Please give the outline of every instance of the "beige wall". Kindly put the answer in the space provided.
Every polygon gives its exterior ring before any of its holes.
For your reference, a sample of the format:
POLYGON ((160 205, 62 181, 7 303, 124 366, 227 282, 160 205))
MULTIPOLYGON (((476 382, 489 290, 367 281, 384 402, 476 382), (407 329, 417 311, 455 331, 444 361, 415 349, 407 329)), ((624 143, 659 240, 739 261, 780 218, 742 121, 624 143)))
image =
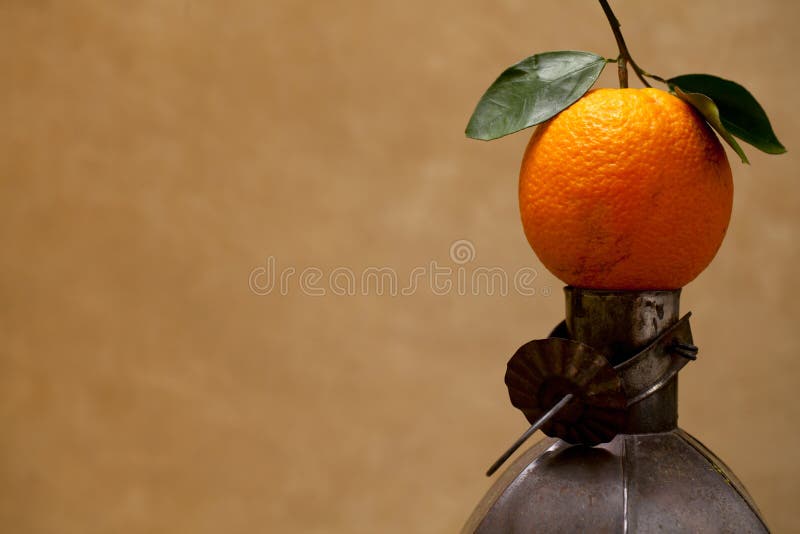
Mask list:
MULTIPOLYGON (((571 48, 614 55, 614 41, 595 2, 466 1, 92 1, 4 0, 0 2, 0 442, 0 524, 4 533, 391 533, 456 531, 489 485, 482 471, 524 427, 524 418, 509 405, 502 379, 506 360, 521 342, 544 335, 562 317, 561 283, 542 270, 522 236, 516 206, 516 173, 528 132, 490 143, 465 140, 462 131, 479 95, 504 67, 536 51, 571 48), (426 286, 409 296, 307 296, 292 277, 288 294, 256 295, 247 288, 250 273, 274 255, 278 269, 316 267, 326 276, 339 265, 360 273, 369 266, 391 266, 404 279, 433 260, 453 268, 448 247, 459 238, 471 241, 478 256, 467 267, 537 268, 536 296, 436 295, 426 286)), ((744 83, 759 96, 789 154, 771 158, 748 148, 751 167, 732 161, 737 192, 730 234, 712 266, 684 291, 684 310, 692 310, 701 359, 681 373, 681 424, 719 453, 744 480, 776 532, 800 532, 800 448, 798 263, 800 115, 796 61, 800 4, 790 0, 643 2, 616 0, 614 5, 638 62, 657 73, 713 72, 744 83)))

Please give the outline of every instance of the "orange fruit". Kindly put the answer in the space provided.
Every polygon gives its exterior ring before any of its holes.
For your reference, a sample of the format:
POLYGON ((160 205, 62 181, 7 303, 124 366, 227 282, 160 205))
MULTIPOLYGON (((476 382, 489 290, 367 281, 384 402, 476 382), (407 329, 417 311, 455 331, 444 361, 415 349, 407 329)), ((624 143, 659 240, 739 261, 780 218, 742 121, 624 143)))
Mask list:
POLYGON ((520 172, 519 197, 522 223, 530 245, 544 266, 568 285, 587 288, 630 290, 680 288, 695 278, 711 262, 723 240, 731 214, 733 195, 732 173, 723 147, 706 122, 689 104, 660 89, 595 89, 535 130, 525 153, 520 172))

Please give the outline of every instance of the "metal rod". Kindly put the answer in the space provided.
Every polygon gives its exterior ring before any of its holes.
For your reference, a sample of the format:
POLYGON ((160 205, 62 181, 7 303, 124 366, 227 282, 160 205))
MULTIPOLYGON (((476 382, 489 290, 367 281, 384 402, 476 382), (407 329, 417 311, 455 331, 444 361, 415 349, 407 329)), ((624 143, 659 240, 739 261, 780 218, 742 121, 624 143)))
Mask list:
POLYGON ((574 394, 570 393, 566 395, 547 412, 528 428, 506 452, 492 464, 485 474, 488 477, 492 476, 525 441, 543 425, 569 403, 573 399, 574 394))
POLYGON ((683 357, 693 361, 697 359, 697 355, 699 351, 698 347, 692 344, 678 342, 674 344, 671 348, 673 352, 683 357))

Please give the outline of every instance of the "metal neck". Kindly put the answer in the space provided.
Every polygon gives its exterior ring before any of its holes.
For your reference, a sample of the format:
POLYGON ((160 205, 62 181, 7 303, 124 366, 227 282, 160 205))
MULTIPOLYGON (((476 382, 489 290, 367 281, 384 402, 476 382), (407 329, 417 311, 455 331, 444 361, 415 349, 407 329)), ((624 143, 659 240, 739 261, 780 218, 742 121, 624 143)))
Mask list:
MULTIPOLYGON (((566 302, 566 325, 571 339, 587 344, 605 355, 613 365, 617 365, 634 356, 667 329, 679 320, 679 307, 680 289, 660 291, 620 291, 587 289, 568 286, 565 290, 566 302)), ((632 434, 670 431, 677 427, 677 375, 663 388, 643 401, 632 406, 629 412, 626 433, 632 434)))

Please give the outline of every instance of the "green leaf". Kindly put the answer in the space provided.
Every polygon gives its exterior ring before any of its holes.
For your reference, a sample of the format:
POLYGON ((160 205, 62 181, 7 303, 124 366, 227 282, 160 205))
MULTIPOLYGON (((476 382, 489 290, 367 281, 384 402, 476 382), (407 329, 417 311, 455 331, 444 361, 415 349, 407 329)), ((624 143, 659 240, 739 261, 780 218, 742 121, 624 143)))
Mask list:
POLYGON ((773 131, 766 113, 749 91, 742 86, 732 81, 706 74, 690 74, 675 77, 668 80, 669 85, 680 87, 684 92, 700 93, 712 99, 718 108, 721 122, 731 134, 769 154, 780 154, 786 152, 785 148, 778 140, 773 131))
POLYGON ((593 53, 578 51, 556 51, 533 55, 506 69, 488 89, 480 100, 466 128, 466 135, 471 138, 483 140, 492 140, 540 123, 554 116, 574 103, 588 91, 602 71, 606 63, 604 58, 593 53))
POLYGON ((706 120, 733 149, 740 157, 743 163, 749 164, 747 157, 740 146, 728 130, 726 129, 721 120, 719 111, 714 101, 706 95, 698 93, 690 93, 684 92, 679 86, 673 86, 673 90, 678 97, 687 102, 697 109, 703 116, 706 120))

